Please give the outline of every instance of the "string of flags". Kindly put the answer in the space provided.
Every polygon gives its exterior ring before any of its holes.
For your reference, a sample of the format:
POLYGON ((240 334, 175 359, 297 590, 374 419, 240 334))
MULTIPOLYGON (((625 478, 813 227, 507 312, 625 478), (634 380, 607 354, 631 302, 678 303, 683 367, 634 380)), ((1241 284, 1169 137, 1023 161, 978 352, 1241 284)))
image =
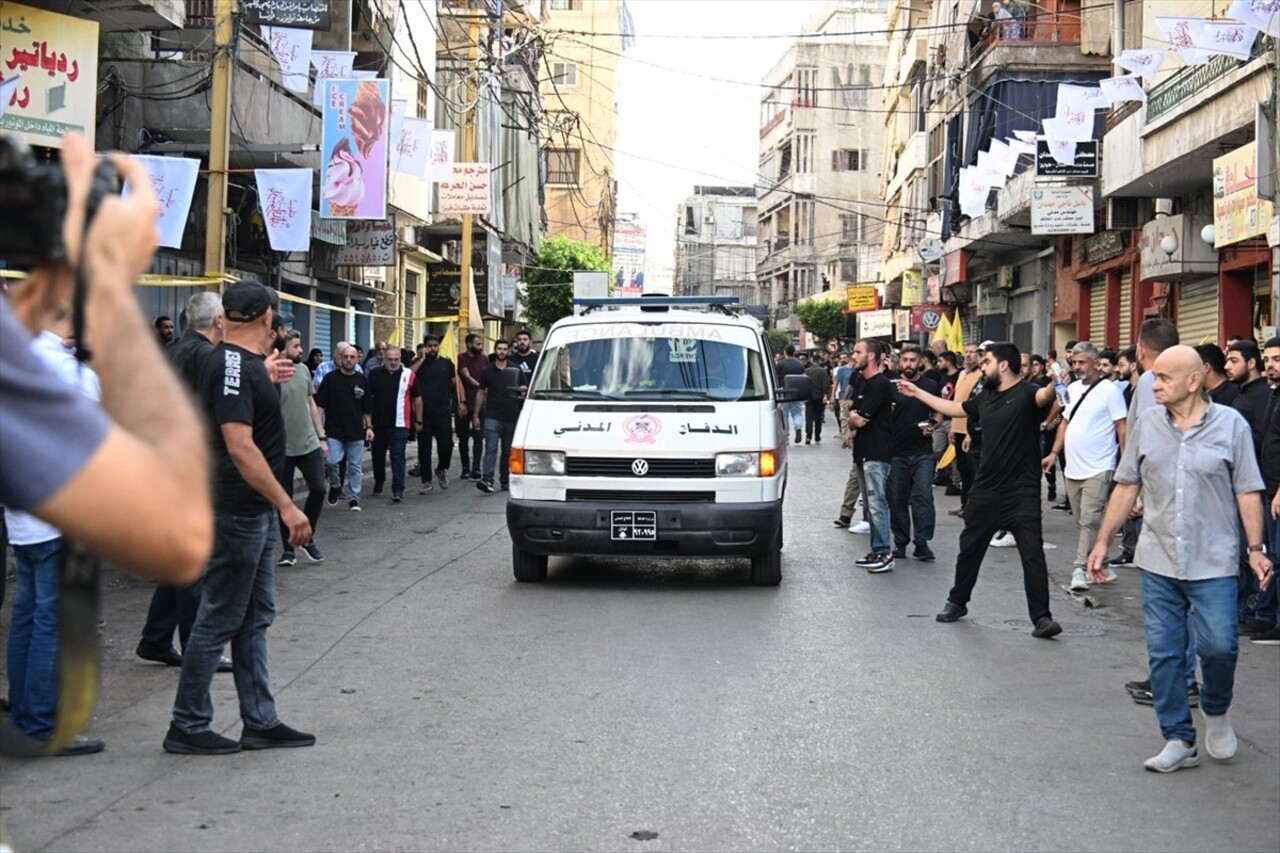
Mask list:
POLYGON ((1043 142, 1054 160, 1066 167, 1075 164, 1078 144, 1093 140, 1096 111, 1128 101, 1147 102, 1147 92, 1142 82, 1154 76, 1172 52, 1186 65, 1203 65, 1219 54, 1243 61, 1250 57, 1255 39, 1260 32, 1280 39, 1280 0, 1233 0, 1224 18, 1156 17, 1155 24, 1169 44, 1167 48, 1123 50, 1113 62, 1126 73, 1100 80, 1095 87, 1061 82, 1058 87, 1055 115, 1042 121, 1041 132, 1018 130, 1009 139, 992 139, 987 151, 979 151, 974 163, 961 168, 959 178, 959 201, 962 214, 972 218, 984 215, 990 190, 1002 186, 1014 172, 1018 158, 1026 153, 1036 157, 1037 143, 1043 142))

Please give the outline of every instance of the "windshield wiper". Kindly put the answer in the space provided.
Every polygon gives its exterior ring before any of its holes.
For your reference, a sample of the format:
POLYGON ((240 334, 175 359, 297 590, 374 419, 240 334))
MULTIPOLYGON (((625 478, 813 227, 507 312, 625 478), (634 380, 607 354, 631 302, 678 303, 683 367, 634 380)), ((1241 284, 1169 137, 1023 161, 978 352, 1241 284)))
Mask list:
POLYGON ((724 399, 707 393, 691 389, 649 388, 640 388, 636 389, 629 389, 623 392, 624 397, 638 396, 675 397, 691 400, 720 401, 724 399))
POLYGON ((539 390, 529 395, 529 398, 536 399, 561 400, 588 400, 609 399, 598 391, 582 390, 539 390))

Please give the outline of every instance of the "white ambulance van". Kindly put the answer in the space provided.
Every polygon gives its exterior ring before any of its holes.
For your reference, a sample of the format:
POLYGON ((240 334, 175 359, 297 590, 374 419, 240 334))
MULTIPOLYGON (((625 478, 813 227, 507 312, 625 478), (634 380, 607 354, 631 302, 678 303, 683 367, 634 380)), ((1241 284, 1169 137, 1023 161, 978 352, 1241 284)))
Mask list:
POLYGON ((780 402, 809 398, 809 378, 790 375, 785 388, 776 388, 772 357, 759 322, 736 308, 734 297, 662 297, 577 299, 584 313, 560 320, 549 330, 517 424, 510 456, 510 495, 506 517, 513 545, 513 574, 518 581, 543 581, 547 575, 549 555, 663 558, 751 558, 750 581, 759 586, 781 582, 782 506, 787 481, 787 436, 780 402))

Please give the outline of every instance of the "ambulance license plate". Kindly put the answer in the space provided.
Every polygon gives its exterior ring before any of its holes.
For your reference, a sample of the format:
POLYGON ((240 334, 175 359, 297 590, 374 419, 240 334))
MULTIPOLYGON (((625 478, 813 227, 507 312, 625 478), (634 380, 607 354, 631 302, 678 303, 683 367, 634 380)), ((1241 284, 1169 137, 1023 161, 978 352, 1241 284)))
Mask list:
POLYGON ((611 511, 610 515, 611 533, 611 541, 655 541, 657 529, 656 511, 611 511))

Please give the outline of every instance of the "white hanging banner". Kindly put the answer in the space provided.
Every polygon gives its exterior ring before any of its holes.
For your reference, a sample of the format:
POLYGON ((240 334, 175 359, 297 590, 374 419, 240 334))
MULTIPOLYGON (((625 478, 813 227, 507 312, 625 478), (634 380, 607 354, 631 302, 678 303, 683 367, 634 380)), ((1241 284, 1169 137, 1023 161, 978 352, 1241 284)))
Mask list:
POLYGON ((1033 147, 1037 136, 1036 131, 1026 130, 1015 130, 1013 133, 1015 138, 1025 143, 1031 144, 1033 147))
POLYGON ((312 100, 314 106, 322 106, 325 90, 324 81, 328 79, 352 79, 352 67, 355 56, 355 52, 343 51, 312 51, 311 63, 316 69, 316 77, 312 100))
POLYGON ((1006 175, 1002 167, 988 151, 979 151, 975 168, 977 173, 977 178, 989 187, 996 188, 1004 186, 1006 175))
POLYGON ((395 161, 395 171, 402 172, 420 179, 426 175, 433 132, 433 124, 431 120, 412 117, 403 117, 398 137, 393 135, 394 145, 393 157, 395 161))
POLYGON ((1138 75, 1134 74, 1099 80, 1101 89, 1106 96, 1110 104, 1114 104, 1129 101, 1147 101, 1147 94, 1138 75))
POLYGON ((988 198, 990 188, 978 175, 975 167, 965 167, 960 170, 959 181, 959 199, 962 214, 974 218, 984 215, 986 211, 986 202, 988 198))
POLYGON ((389 122, 389 136, 391 172, 400 172, 398 148, 398 142, 401 137, 404 119, 407 109, 408 99, 392 99, 391 104, 389 122))
POLYGON ((313 170, 297 168, 293 169, 254 169, 257 185, 260 207, 272 249, 284 252, 308 251, 311 234, 311 217, 313 170))
POLYGON ((1129 49, 1124 51, 1115 59, 1115 63, 1123 69, 1129 71, 1141 77, 1147 77, 1154 74, 1164 62, 1169 51, 1164 49, 1149 49, 1143 50, 1129 49))
POLYGON ((1087 141, 1093 138, 1096 108, 1106 105, 1105 96, 1099 87, 1084 87, 1068 84, 1059 84, 1057 91, 1057 99, 1056 118, 1060 131, 1054 134, 1059 138, 1075 141, 1087 141))
POLYGON ((1201 24, 1195 42, 1196 46, 1207 53, 1215 55, 1220 54, 1243 60, 1248 59, 1252 52, 1253 45, 1259 30, 1251 24, 1232 21, 1206 21, 1201 24))
POLYGON ((1093 139, 1094 111, 1090 108, 1084 109, 1059 101, 1057 117, 1043 120, 1045 135, 1054 138, 1079 142, 1093 139))
MULTIPOLYGON (((199 159, 142 155, 133 155, 132 159, 138 161, 149 173, 159 204, 159 214, 157 225, 160 234, 159 245, 170 248, 181 248, 183 235, 191 204, 200 164, 199 159)), ((126 183, 122 193, 126 196, 130 190, 126 183)))
POLYGON ((437 129, 432 132, 429 160, 431 170, 430 179, 435 182, 448 181, 453 181, 453 167, 455 160, 455 131, 437 129))
POLYGON ((1235 0, 1226 12, 1226 16, 1247 23, 1273 37, 1280 38, 1280 0, 1235 0))
POLYGON ((1016 169, 1018 153, 1012 150, 1008 144, 992 138, 989 148, 992 160, 1000 167, 1006 176, 1012 176, 1016 169))
POLYGON ((314 32, 308 29, 262 26, 262 34, 280 67, 283 85, 293 91, 305 92, 309 84, 309 73, 314 32))
POLYGON ((1047 119, 1043 122, 1045 131, 1045 139, 1054 160, 1063 165, 1075 165, 1076 142, 1088 140, 1074 140, 1063 136, 1060 127, 1060 122, 1056 119, 1047 119))
POLYGON ((1014 153, 1017 158, 1025 154, 1034 156, 1036 152, 1036 147, 1033 134, 1032 141, 1025 141, 1020 138, 1014 138, 1007 140, 1007 145, 1014 153))
POLYGON ((1156 16, 1154 20, 1158 29, 1169 42, 1170 46, 1183 62, 1189 65, 1205 64, 1211 57, 1207 52, 1196 47, 1196 43, 1201 27, 1207 20, 1199 18, 1167 17, 1156 16))

